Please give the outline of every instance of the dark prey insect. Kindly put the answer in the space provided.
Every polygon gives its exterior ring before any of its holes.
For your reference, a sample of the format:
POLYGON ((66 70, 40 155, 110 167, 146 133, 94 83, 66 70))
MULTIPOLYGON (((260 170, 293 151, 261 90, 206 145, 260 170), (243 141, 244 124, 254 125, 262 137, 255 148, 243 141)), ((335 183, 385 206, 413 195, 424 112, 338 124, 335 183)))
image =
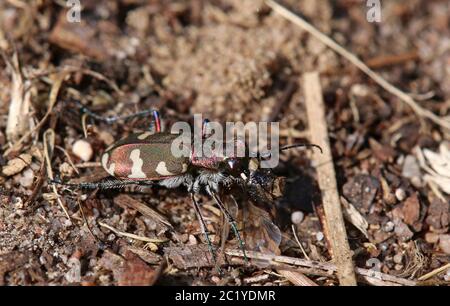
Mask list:
MULTIPOLYGON (((223 154, 212 157, 197 156, 192 147, 190 157, 175 157, 171 151, 172 142, 180 135, 161 131, 160 117, 158 111, 152 111, 154 126, 154 131, 148 131, 137 134, 132 134, 124 139, 120 140, 105 150, 101 158, 102 167, 115 179, 106 181, 82 183, 77 184, 63 183, 58 179, 51 182, 78 188, 100 189, 121 188, 128 185, 157 185, 173 188, 185 186, 188 191, 203 234, 214 262, 216 261, 216 257, 201 210, 195 196, 203 190, 212 198, 225 217, 238 241, 246 261, 245 247, 236 223, 235 219, 221 199, 220 193, 237 186, 244 191, 249 191, 250 197, 258 197, 258 190, 262 190, 270 178, 258 167, 261 156, 254 158, 223 154)), ((109 123, 124 118, 103 118, 83 107, 86 113, 99 120, 103 120, 109 123)), ((319 147, 311 144, 297 144, 286 147, 281 147, 280 151, 294 147, 307 146, 319 147)), ((236 140, 232 145, 236 146, 246 146, 241 142, 236 140)), ((137 115, 148 114, 147 111, 138 113, 137 115)), ((208 121, 205 119, 203 131, 208 121)), ((203 132, 202 139, 206 136, 203 132)))

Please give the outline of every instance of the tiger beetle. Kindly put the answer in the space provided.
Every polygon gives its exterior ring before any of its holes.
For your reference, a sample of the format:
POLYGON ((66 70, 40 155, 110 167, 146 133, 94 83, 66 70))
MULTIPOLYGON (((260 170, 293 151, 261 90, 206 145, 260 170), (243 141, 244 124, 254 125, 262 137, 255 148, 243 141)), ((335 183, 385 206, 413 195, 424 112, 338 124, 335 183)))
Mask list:
MULTIPOLYGON (((103 189, 122 188, 129 185, 137 185, 144 186, 159 185, 169 188, 186 187, 190 195, 191 201, 214 263, 216 263, 216 255, 208 233, 205 221, 195 196, 203 190, 210 195, 225 217, 238 241, 246 262, 248 261, 245 251, 245 247, 234 218, 224 204, 219 195, 220 191, 235 186, 248 190, 257 187, 263 188, 262 182, 269 181, 264 172, 258 170, 258 162, 262 157, 236 157, 235 155, 210 158, 206 157, 196 156, 192 147, 190 157, 174 157, 171 151, 172 142, 180 135, 162 131, 159 112, 155 110, 148 110, 125 116, 104 117, 100 116, 78 103, 81 107, 82 111, 95 119, 109 123, 145 115, 152 114, 154 127, 152 131, 147 131, 131 135, 116 142, 106 149, 101 158, 101 166, 115 179, 97 182, 75 183, 64 183, 59 179, 52 180, 51 183, 77 188, 92 189, 103 189)), ((281 147, 280 151, 302 146, 319 147, 313 144, 296 144, 288 146, 281 147)), ((205 130, 209 120, 203 120, 202 138, 206 137, 205 130)), ((242 145, 236 141, 235 146, 242 145)))

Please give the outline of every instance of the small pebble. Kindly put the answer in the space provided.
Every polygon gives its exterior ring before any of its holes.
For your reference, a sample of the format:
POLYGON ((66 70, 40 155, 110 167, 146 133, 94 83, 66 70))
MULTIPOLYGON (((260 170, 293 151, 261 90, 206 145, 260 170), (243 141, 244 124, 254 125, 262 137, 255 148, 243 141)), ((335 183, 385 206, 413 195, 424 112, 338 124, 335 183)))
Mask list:
POLYGON ((383 229, 385 232, 389 232, 393 231, 395 226, 393 222, 391 221, 389 221, 385 223, 383 227, 383 229))
POLYGON ((194 237, 196 236, 190 235, 189 236, 189 243, 187 244, 192 245, 197 245, 197 243, 198 243, 196 238, 194 237))
POLYGON ((26 188, 32 186, 34 178, 34 173, 32 169, 28 168, 22 174, 22 175, 19 180, 21 186, 25 187, 26 188))
POLYGON ((59 171, 61 175, 68 176, 72 176, 74 172, 74 170, 72 166, 68 163, 67 162, 63 162, 59 167, 59 171))
POLYGON ((439 246, 442 251, 447 254, 450 254, 450 234, 443 234, 439 236, 439 246))
POLYGON ((450 270, 449 268, 444 276, 444 280, 448 282, 450 281, 450 270))
POLYGON ((401 264, 396 264, 394 268, 396 271, 401 271, 403 269, 403 265, 401 264))
POLYGON ((212 276, 211 279, 212 282, 216 284, 220 284, 219 283, 221 279, 217 276, 212 276))
POLYGON ((402 201, 406 198, 406 194, 405 190, 401 188, 397 188, 395 191, 395 195, 397 199, 397 200, 401 202, 402 201))
POLYGON ((85 140, 80 139, 76 141, 73 145, 72 150, 73 153, 82 160, 86 162, 90 160, 92 158, 93 154, 93 150, 91 144, 85 140))
POLYGON ((428 243, 433 244, 438 242, 439 238, 439 234, 431 232, 427 232, 424 237, 425 237, 425 241, 428 243))
POLYGON ((393 260, 396 264, 400 264, 402 263, 403 255, 400 253, 396 254, 393 258, 393 260))
POLYGON ((318 232, 316 235, 317 242, 318 241, 322 241, 324 238, 324 234, 322 232, 318 232))
POLYGON ((21 209, 25 206, 24 205, 22 198, 18 197, 17 197, 13 199, 13 204, 14 204, 16 209, 21 209))
POLYGON ((7 176, 11 176, 16 174, 22 171, 22 170, 30 165, 32 161, 32 157, 29 153, 25 153, 16 158, 14 158, 8 161, 7 165, 5 165, 2 169, 2 171, 3 175, 7 176))
POLYGON ((304 219, 304 213, 300 211, 296 211, 291 214, 291 220, 293 224, 299 225, 304 219))

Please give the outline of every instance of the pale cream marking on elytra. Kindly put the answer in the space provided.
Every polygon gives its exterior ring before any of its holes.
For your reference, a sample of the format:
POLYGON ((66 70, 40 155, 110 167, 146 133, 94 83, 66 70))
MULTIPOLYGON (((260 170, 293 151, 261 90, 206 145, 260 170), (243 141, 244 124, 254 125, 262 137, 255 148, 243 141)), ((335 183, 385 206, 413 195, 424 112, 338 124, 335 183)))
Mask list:
POLYGON ((160 161, 162 162, 159 162, 155 170, 156 172, 162 176, 172 176, 176 174, 172 173, 167 169, 166 164, 164 161, 160 161))
POLYGON ((140 149, 133 149, 130 154, 130 158, 132 161, 131 174, 127 177, 130 178, 134 178, 138 179, 142 178, 146 178, 146 174, 142 171, 143 161, 141 157, 140 159, 140 149))
POLYGON ((143 140, 152 135, 153 135, 153 133, 148 131, 146 132, 145 132, 141 134, 138 136, 136 137, 140 140, 143 140))
POLYGON ((103 168, 111 175, 114 176, 115 164, 116 163, 111 163, 109 167, 107 166, 109 158, 109 154, 105 153, 106 154, 103 154, 101 163, 102 163, 103 168))
POLYGON ((188 167, 189 166, 185 163, 183 163, 182 166, 182 173, 185 173, 187 171, 188 167))

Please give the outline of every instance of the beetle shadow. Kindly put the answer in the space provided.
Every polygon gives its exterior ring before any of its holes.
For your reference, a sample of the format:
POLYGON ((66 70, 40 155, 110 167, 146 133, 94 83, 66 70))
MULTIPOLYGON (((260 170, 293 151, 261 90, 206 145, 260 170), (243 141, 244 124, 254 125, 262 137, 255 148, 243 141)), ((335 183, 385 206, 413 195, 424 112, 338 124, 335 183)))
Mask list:
POLYGON ((308 214, 315 213, 315 209, 322 201, 320 189, 312 173, 301 170, 290 163, 286 163, 286 167, 292 173, 282 173, 280 174, 286 176, 286 181, 285 192, 277 204, 277 223, 283 228, 287 228, 292 223, 291 218, 292 211, 301 211, 308 214))

